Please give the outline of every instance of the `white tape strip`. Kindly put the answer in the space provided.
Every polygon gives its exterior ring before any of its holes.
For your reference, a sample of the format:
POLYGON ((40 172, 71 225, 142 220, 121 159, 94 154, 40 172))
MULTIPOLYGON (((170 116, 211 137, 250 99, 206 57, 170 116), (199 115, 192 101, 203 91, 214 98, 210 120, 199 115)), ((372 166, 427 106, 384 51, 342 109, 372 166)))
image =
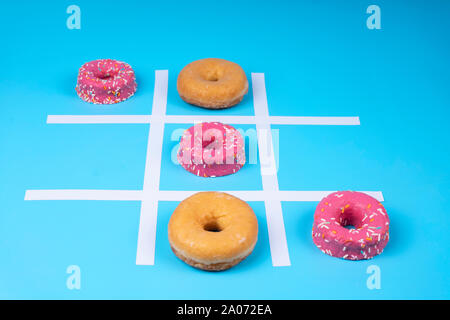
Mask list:
MULTIPOLYGON (((142 124, 151 123, 152 115, 48 115, 47 120, 47 124, 142 124)), ((360 125, 359 117, 300 117, 278 116, 269 116, 269 122, 273 124, 284 125, 360 125)), ((196 116, 180 115, 167 115, 163 117, 165 123, 173 123, 186 124, 202 122, 220 122, 230 124, 256 124, 255 116, 216 116, 200 115, 196 116)))
POLYGON ((252 124, 256 122, 253 116, 214 116, 200 115, 196 116, 176 115, 166 115, 165 119, 166 123, 184 123, 191 124, 189 123, 210 122, 219 122, 229 124, 252 124))
POLYGON ((284 219, 283 219, 281 202, 278 200, 269 199, 265 201, 266 218, 267 220, 268 231, 270 246, 272 260, 272 264, 274 267, 283 266, 291 266, 284 224, 284 219))
POLYGON ((143 196, 142 190, 85 190, 61 189, 59 190, 27 190, 25 194, 25 200, 99 200, 112 201, 110 200, 119 201, 141 201, 143 196))
POLYGON ((154 265, 155 255, 156 234, 157 218, 158 205, 158 201, 152 198, 141 201, 141 209, 139 225, 138 241, 136 259, 136 265, 154 265))
MULTIPOLYGON (((320 201, 328 195, 337 191, 279 191, 278 199, 282 201, 294 201, 306 202, 310 201, 314 202, 316 201, 320 201)), ((382 192, 378 191, 359 191, 369 195, 383 203, 384 199, 382 192)))
POLYGON ((151 119, 151 115, 48 115, 47 120, 47 124, 131 124, 146 123, 150 123, 151 119))
MULTIPOLYGON (((50 190, 26 190, 25 197, 25 201, 52 200, 94 200, 117 201, 140 201, 144 199, 144 193, 140 190, 100 190, 78 189, 60 189, 50 190)), ((229 191, 225 190, 224 192, 237 197, 245 201, 264 201, 268 199, 289 202, 318 202, 329 194, 336 191, 285 191, 271 192, 267 193, 263 191, 229 191)), ((183 191, 163 191, 157 192, 157 198, 161 201, 181 201, 198 192, 209 190, 183 191)), ((382 192, 378 191, 361 191, 373 197, 382 203, 384 199, 382 192)))
POLYGON ((166 112, 168 84, 168 70, 159 70, 155 72, 155 85, 152 112, 152 119, 154 120, 150 126, 148 141, 144 179, 143 188, 143 197, 141 208, 136 264, 141 265, 154 265, 158 201, 157 195, 159 188, 163 137, 164 133, 164 125, 163 118, 166 112))
MULTIPOLYGON (((211 191, 209 190, 203 190, 199 191, 159 191, 158 199, 161 201, 181 201, 189 197, 198 192, 205 191, 211 191)), ((241 199, 245 201, 265 201, 264 191, 221 191, 232 195, 241 199)))
MULTIPOLYGON (((275 160, 274 150, 269 119, 269 113, 266 92, 264 74, 260 73, 252 73, 252 82, 255 113, 258 142, 258 146, 263 189, 266 194, 277 193, 278 187, 277 170, 275 160)), ((273 266, 290 266, 290 261, 283 218, 281 204, 280 200, 266 199, 265 204, 266 215, 272 261, 273 266)))
POLYGON ((297 117, 275 116, 270 116, 270 124, 287 125, 360 125, 359 117, 297 117))

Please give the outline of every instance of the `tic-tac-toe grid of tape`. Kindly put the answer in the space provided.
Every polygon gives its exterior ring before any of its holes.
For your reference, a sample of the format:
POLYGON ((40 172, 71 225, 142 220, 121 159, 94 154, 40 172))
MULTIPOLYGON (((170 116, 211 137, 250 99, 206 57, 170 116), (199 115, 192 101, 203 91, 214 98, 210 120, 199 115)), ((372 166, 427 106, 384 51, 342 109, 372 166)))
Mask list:
MULTIPOLYGON (((169 74, 167 70, 156 70, 155 75, 155 85, 151 115, 49 115, 46 123, 53 124, 127 124, 146 123, 151 124, 149 129, 143 186, 142 190, 90 190, 86 189, 68 190, 26 190, 25 200, 101 200, 124 201, 141 201, 141 208, 136 261, 137 265, 154 265, 158 201, 180 201, 197 192, 205 190, 189 191, 161 191, 159 187, 164 129, 165 123, 190 123, 214 121, 237 124, 256 124, 257 138, 263 190, 253 191, 225 191, 246 201, 264 201, 265 207, 270 247, 273 266, 290 266, 290 260, 283 219, 281 201, 318 201, 333 191, 279 191, 277 171, 274 153, 273 142, 270 129, 272 124, 293 125, 360 125, 359 117, 306 117, 270 116, 268 106, 265 84, 265 78, 263 73, 252 73, 252 80, 254 111, 254 116, 230 116, 166 115, 166 111, 169 74)), ((362 191, 374 197, 380 201, 384 200, 381 191, 362 191)))

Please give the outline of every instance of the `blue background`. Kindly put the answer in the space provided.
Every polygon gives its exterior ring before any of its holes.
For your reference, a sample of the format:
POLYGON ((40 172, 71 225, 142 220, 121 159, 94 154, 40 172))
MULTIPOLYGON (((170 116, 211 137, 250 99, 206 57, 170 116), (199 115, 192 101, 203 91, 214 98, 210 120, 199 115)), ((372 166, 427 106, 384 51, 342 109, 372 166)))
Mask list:
MULTIPOLYGON (((348 298, 365 299, 450 299, 449 174, 450 58, 450 1, 375 1, 381 8, 382 30, 368 30, 366 9, 373 1, 131 1, 12 1, 2 4, 0 11, 1 50, 0 97, 0 298, 87 299, 95 298, 256 299, 348 298), (190 106, 181 101, 176 92, 176 76, 186 63, 205 57, 219 57, 238 62, 248 72, 265 72, 270 115, 294 116, 360 116, 362 126, 272 126, 280 131, 279 185, 281 190, 382 190, 391 220, 391 239, 383 254, 370 261, 353 262, 336 259, 323 254, 314 246, 310 234, 316 203, 291 202, 282 204, 289 250, 292 266, 273 268, 271 262, 263 202, 251 202, 260 224, 259 241, 253 254, 237 267, 223 273, 207 273, 188 267, 174 256, 168 245, 166 226, 177 202, 159 202, 155 266, 135 266, 140 202, 98 201, 24 201, 25 190, 69 188, 96 189, 142 189, 149 126, 144 124, 94 125, 46 125, 47 114, 149 114, 151 109, 155 69, 169 69, 168 114, 253 114, 251 93, 239 106, 223 111, 208 111, 190 106), (112 58, 130 62, 137 74, 138 92, 131 100, 111 106, 97 106, 80 101, 74 90, 78 68, 84 63, 98 58, 112 58), (71 3, 81 7, 81 30, 68 30, 66 9, 71 3), (381 268, 381 290, 368 290, 366 268, 374 263, 381 268), (73 264, 81 267, 81 290, 68 290, 66 268, 73 264)), ((235 175, 212 181, 194 177, 171 163, 169 152, 177 142, 170 140, 171 131, 188 125, 167 125, 162 156, 161 190, 208 189, 261 190, 259 165, 248 165, 235 175)))

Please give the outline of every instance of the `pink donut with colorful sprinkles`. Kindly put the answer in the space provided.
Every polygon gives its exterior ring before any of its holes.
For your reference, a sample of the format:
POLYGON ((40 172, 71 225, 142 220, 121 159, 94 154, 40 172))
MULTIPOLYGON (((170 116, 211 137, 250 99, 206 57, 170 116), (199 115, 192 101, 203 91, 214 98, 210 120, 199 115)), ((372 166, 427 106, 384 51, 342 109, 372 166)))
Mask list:
POLYGON ((136 92, 137 86, 134 72, 130 65, 120 61, 109 59, 101 59, 85 63, 79 70, 76 89, 77 94, 82 100, 96 104, 114 104, 125 100, 131 97, 136 92))
POLYGON ((381 253, 388 242, 389 238, 389 218, 383 205, 378 201, 365 193, 349 191, 339 191, 331 194, 321 200, 317 207, 315 212, 312 233, 312 237, 315 244, 322 252, 331 256, 351 260, 357 260, 370 259, 381 253), (353 226, 355 229, 349 229, 345 226, 353 226))
POLYGON ((218 177, 228 175, 235 173, 242 168, 245 163, 245 150, 244 141, 240 132, 231 126, 217 122, 207 122, 197 124, 186 130, 180 140, 180 147, 177 155, 177 159, 184 169, 200 177, 218 177))

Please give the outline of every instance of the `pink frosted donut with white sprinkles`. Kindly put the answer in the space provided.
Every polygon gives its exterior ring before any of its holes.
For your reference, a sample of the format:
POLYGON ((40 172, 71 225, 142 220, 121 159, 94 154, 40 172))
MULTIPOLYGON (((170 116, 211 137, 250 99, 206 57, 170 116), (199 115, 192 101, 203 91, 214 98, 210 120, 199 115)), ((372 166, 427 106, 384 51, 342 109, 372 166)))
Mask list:
POLYGON ((131 97, 136 92, 137 86, 135 79, 135 75, 133 70, 129 64, 120 61, 109 59, 101 59, 85 63, 79 70, 76 89, 77 94, 82 100, 96 104, 114 104, 125 100, 131 97))
POLYGON ((184 169, 200 177, 218 177, 232 174, 240 170, 245 163, 245 147, 243 137, 236 129, 231 126, 217 122, 206 122, 197 124, 186 130, 180 140, 180 146, 177 155, 177 159, 184 169))
POLYGON ((316 209, 314 217, 314 222, 312 232, 312 237, 315 244, 322 252, 331 256, 351 260, 357 260, 370 259, 382 252, 389 239, 389 218, 383 205, 378 201, 365 193, 349 191, 339 191, 331 194, 321 200, 316 209), (349 229, 345 226, 353 226, 355 229, 349 229))

